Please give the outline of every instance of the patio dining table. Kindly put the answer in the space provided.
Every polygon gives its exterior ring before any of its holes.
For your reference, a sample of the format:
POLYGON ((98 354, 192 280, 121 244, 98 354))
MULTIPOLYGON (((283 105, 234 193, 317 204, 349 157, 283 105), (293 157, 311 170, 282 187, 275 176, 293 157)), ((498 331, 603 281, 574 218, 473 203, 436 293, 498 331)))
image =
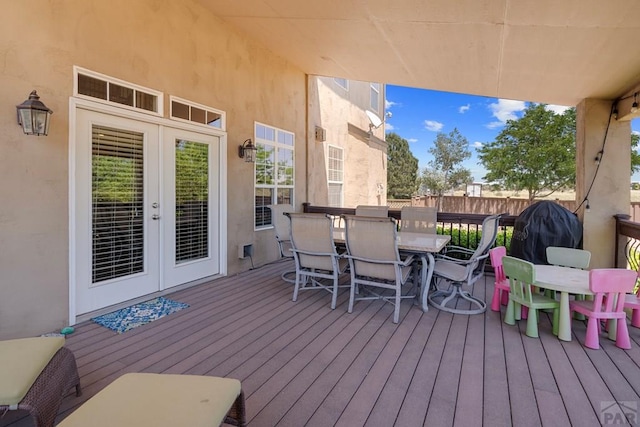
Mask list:
POLYGON ((560 292, 560 305, 559 316, 558 339, 565 341, 571 341, 571 316, 569 306, 569 294, 589 295, 593 295, 589 288, 589 272, 586 270, 550 265, 535 265, 535 272, 536 286, 560 292))
MULTIPOLYGON (((434 254, 440 252, 449 242, 452 236, 446 235, 401 231, 397 233, 397 245, 400 252, 413 254, 420 257, 422 266, 421 270, 419 302, 421 307, 424 312, 428 311, 428 296, 429 284, 431 280, 435 263, 434 254)), ((333 237, 335 242, 344 244, 346 240, 345 229, 341 228, 335 228, 333 237)))

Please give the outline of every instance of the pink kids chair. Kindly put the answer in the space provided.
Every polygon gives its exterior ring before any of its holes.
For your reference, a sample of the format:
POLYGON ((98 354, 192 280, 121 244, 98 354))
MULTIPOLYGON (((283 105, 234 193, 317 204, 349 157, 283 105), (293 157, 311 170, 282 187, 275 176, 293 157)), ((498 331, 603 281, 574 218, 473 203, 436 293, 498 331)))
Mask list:
POLYGON ((500 304, 507 305, 510 288, 509 282, 504 273, 502 259, 506 254, 506 248, 503 246, 499 246, 490 250, 489 253, 491 264, 493 268, 495 277, 494 290, 491 305, 491 311, 500 311, 500 304))
POLYGON ((631 345, 626 320, 626 315, 624 311, 625 299, 626 294, 632 292, 636 283, 637 273, 633 270, 609 268, 589 270, 589 286, 594 295, 593 300, 570 301, 570 311, 580 313, 588 317, 586 337, 584 345, 589 348, 599 349, 600 320, 610 321, 615 319, 617 324, 616 333, 616 346, 623 349, 630 349, 631 345))
MULTIPOLYGON (((640 286, 638 286, 635 291, 635 293, 630 294, 626 294, 624 308, 632 310, 631 325, 637 328, 640 328, 640 286)), ((638 277, 640 277, 640 269, 638 272, 638 277)))

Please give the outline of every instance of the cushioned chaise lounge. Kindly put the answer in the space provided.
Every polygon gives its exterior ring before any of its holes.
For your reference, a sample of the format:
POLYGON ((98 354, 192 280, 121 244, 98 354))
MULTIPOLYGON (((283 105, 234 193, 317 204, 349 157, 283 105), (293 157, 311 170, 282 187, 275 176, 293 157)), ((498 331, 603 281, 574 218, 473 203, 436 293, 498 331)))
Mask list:
POLYGON ((71 388, 75 387, 77 396, 81 393, 79 378, 74 355, 70 350, 64 347, 65 339, 61 337, 39 337, 0 341, 0 414, 9 410, 27 410, 33 418, 36 427, 49 427, 53 426, 62 400, 71 388))
POLYGON ((86 402, 60 423, 58 427, 173 427, 178 426, 201 427, 219 426, 222 422, 239 426, 245 426, 244 397, 240 382, 235 379, 206 376, 141 373, 129 373, 118 378, 86 402))

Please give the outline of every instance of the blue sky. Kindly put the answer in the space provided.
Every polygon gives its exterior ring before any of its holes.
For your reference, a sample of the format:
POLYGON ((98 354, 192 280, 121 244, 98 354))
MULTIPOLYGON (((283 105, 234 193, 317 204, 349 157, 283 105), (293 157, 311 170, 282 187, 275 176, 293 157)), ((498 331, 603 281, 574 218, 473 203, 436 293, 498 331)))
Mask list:
MULTIPOLYGON (((413 155, 418 158, 421 171, 432 158, 428 151, 439 132, 448 134, 456 127, 468 141, 472 157, 463 164, 469 169, 475 181, 481 182, 486 171, 478 161, 476 149, 484 143, 493 141, 502 129, 507 120, 521 117, 526 106, 525 102, 419 89, 390 85, 386 85, 386 111, 392 113, 391 117, 386 119, 385 126, 387 132, 394 132, 408 141, 413 155)), ((636 132, 640 131, 640 124, 638 119, 632 121, 632 130, 636 132)), ((547 107, 557 112, 563 112, 567 107, 550 105, 547 107)), ((640 174, 635 174, 632 181, 640 181, 640 174)))

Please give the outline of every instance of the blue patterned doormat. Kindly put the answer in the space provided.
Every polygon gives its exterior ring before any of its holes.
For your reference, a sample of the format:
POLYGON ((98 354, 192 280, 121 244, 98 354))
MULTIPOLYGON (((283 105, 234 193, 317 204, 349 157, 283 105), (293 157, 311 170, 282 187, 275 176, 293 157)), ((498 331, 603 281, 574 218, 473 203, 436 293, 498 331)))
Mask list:
POLYGON ((188 307, 188 304, 174 301, 163 297, 160 297, 93 318, 91 320, 118 333, 122 333, 188 307))

